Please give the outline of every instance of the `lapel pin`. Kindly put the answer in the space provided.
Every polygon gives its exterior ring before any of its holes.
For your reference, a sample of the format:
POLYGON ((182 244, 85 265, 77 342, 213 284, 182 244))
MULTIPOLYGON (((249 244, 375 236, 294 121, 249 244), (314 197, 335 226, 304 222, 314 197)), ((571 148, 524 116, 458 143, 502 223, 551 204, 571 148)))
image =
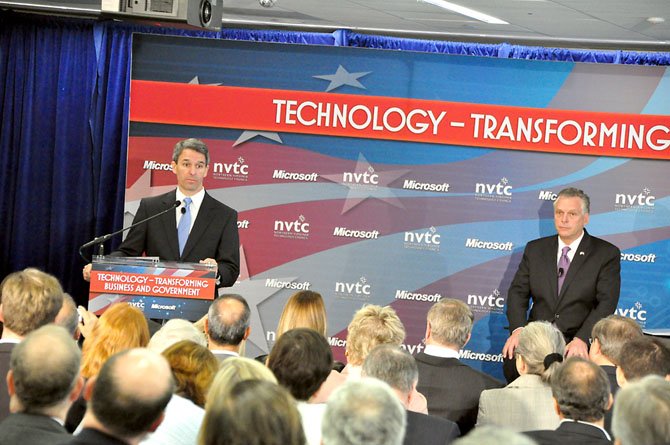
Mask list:
POLYGON ((579 254, 581 256, 585 255, 583 251, 580 251, 579 254))

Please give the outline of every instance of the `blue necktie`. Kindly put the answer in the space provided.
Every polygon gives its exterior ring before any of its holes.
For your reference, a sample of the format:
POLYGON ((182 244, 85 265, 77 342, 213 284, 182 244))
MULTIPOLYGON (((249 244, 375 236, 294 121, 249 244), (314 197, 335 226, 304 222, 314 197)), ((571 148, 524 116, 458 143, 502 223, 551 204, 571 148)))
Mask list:
POLYGON ((569 267, 570 265, 570 261, 568 255, 567 255, 570 249, 569 245, 562 248, 562 253, 559 259, 558 264, 558 293, 560 294, 563 283, 569 267))
POLYGON ((191 224, 191 219, 190 206, 192 199, 187 196, 184 200, 184 208, 185 210, 182 215, 177 228, 178 234, 179 252, 181 257, 182 254, 189 235, 191 224))

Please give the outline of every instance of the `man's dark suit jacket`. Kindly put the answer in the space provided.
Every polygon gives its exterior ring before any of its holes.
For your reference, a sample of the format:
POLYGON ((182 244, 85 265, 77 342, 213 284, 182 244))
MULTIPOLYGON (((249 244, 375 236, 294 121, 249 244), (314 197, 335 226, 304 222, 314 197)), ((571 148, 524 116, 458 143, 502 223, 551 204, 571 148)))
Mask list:
POLYGON ((69 440, 60 443, 59 445, 128 445, 126 441, 122 441, 97 430, 89 428, 85 428, 77 435, 72 436, 69 440))
POLYGON ((411 411, 406 411, 407 415, 407 426, 403 445, 444 445, 449 444, 460 435, 460 431, 456 423, 439 417, 418 413, 411 411))
POLYGON ((534 439, 540 445, 611 445, 612 442, 608 440, 603 431, 594 426, 571 421, 567 421, 562 423, 556 430, 544 430, 527 432, 523 433, 534 439))
POLYGON ((597 321, 613 313, 617 307, 620 289, 620 250, 615 246, 601 239, 590 236, 584 229, 584 235, 575 253, 565 278, 560 294, 558 294, 558 270, 557 266, 558 236, 556 235, 535 240, 527 243, 521 263, 508 291, 507 302, 507 314, 510 332, 519 327, 525 326, 529 321, 546 320, 555 323, 568 341, 577 336, 588 344, 593 326, 597 321), (534 302, 527 320, 526 315, 531 297, 534 302))
POLYGON ((486 374, 476 370, 462 363, 458 359, 437 357, 428 355, 422 352, 415 356, 419 372, 419 381, 416 389, 426 397, 429 414, 453 421, 457 423, 461 434, 466 435, 476 424, 480 394, 483 390, 504 387, 503 383, 486 374))
MULTIPOLYGON (((239 274, 239 240, 237 224, 237 212, 205 193, 204 198, 181 257, 179 251, 175 212, 168 212, 161 216, 131 229, 118 250, 111 255, 120 256, 156 256, 165 261, 198 262, 209 257, 217 260, 221 287, 228 287, 234 284, 239 274)), ((174 205, 176 201, 176 189, 163 195, 142 199, 134 219, 135 222, 156 214, 174 205)))
POLYGON ((64 428, 56 421, 51 417, 39 415, 20 413, 16 413, 11 415, 0 423, 0 444, 5 445, 32 445, 53 444, 67 440, 70 436, 64 428))
POLYGON ((9 405, 10 399, 7 388, 6 381, 6 376, 10 366, 10 362, 11 352, 16 344, 8 342, 6 343, 2 343, 0 343, 0 422, 8 416, 9 416, 9 405))

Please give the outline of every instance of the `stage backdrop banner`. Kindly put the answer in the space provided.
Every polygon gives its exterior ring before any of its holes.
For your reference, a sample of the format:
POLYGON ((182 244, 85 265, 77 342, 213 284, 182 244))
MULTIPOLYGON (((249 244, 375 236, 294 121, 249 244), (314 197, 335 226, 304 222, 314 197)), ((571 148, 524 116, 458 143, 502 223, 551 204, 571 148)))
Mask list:
POLYGON ((328 314, 328 335, 337 359, 344 360, 345 331, 354 312, 365 304, 391 305, 408 330, 405 345, 412 354, 424 349, 425 316, 432 303, 446 297, 465 301, 476 315, 472 338, 460 355, 470 365, 501 377, 501 348, 508 334, 505 306, 507 292, 527 241, 554 233, 552 202, 562 187, 580 187, 592 197, 589 233, 615 243, 622 251, 622 288, 618 312, 651 329, 670 327, 670 289, 669 166, 670 149, 670 72, 668 68, 514 60, 393 51, 139 35, 134 35, 126 193, 126 222, 133 218, 141 198, 172 190, 177 182, 170 165, 174 143, 189 136, 206 140, 212 160, 204 186, 210 195, 238 210, 242 265, 239 281, 229 291, 244 295, 252 308, 252 329, 246 355, 266 353, 272 345, 279 316, 288 297, 298 290, 314 290, 323 294, 328 314))

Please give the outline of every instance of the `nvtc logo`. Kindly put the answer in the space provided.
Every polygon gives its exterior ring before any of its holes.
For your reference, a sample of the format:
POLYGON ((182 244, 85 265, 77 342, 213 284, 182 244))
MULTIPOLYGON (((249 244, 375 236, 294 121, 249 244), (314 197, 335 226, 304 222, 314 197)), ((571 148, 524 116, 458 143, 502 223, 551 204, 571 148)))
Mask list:
POLYGON ((432 225, 428 230, 424 231, 405 232, 404 237, 404 247, 414 249, 439 251, 441 242, 441 235, 437 233, 437 229, 432 225))
POLYGON ((345 299, 367 299, 371 294, 371 285, 367 281, 366 277, 362 276, 357 282, 335 282, 335 290, 337 297, 345 299))
POLYGON ((633 319, 643 326, 646 322, 647 318, 647 311, 643 309, 642 305, 638 300, 632 307, 628 308, 616 308, 616 314, 633 319))
POLYGON ((295 221, 275 220, 274 223, 274 236, 280 238, 307 239, 310 231, 310 224, 306 220, 305 215, 300 215, 295 221))
POLYGON ((219 179, 243 181, 248 181, 249 167, 245 162, 244 157, 239 157, 235 163, 213 163, 213 170, 212 174, 214 178, 219 179))
POLYGON ((472 307, 474 312, 502 313, 505 303, 504 297, 502 297, 500 292, 496 287, 490 295, 479 295, 469 294, 467 298, 467 304, 472 307))
POLYGON ((511 202, 512 192, 512 187, 509 183, 509 180, 503 176, 497 184, 483 183, 475 183, 475 199, 502 202, 511 202))
POLYGON ((651 190, 647 187, 644 187, 643 191, 638 194, 615 194, 615 209, 620 210, 630 210, 652 212, 655 205, 655 196, 651 194, 651 190))
POLYGON ((343 183, 352 184, 372 186, 377 186, 379 183, 379 176, 371 165, 366 170, 362 172, 344 172, 342 181, 343 183))

